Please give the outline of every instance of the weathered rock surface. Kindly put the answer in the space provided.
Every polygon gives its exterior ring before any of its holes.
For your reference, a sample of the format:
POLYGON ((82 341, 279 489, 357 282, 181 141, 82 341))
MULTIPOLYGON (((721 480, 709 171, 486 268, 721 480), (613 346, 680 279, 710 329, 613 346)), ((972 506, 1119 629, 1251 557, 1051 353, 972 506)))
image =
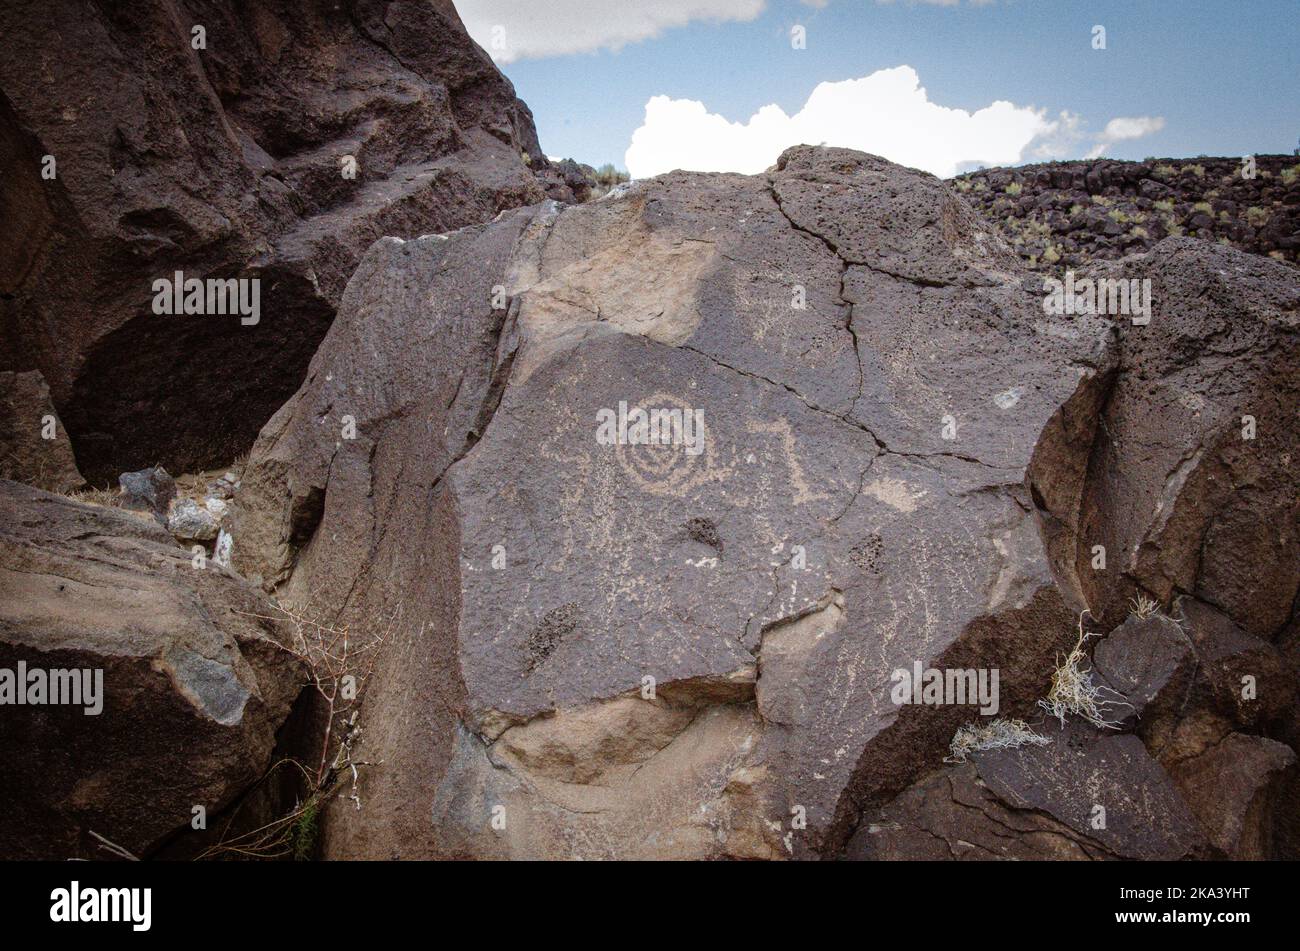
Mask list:
POLYGON ((858 829, 846 852, 849 858, 900 859, 1127 859, 1170 860, 1205 856, 1208 847, 1192 813, 1168 775, 1154 762, 1137 736, 1103 733, 1089 726, 1072 723, 1064 731, 1047 724, 1050 744, 975 753, 974 763, 938 772, 905 792, 858 829))
POLYGON ((176 538, 184 540, 209 541, 216 538, 219 528, 218 521, 209 508, 200 505, 192 499, 179 499, 174 501, 169 511, 167 523, 169 532, 176 538))
POLYGON ((1264 737, 1231 733, 1213 747, 1172 767, 1170 773, 1221 858, 1255 860, 1273 858, 1279 853, 1273 841, 1278 811, 1293 808, 1294 800, 1285 794, 1286 785, 1294 780, 1295 751, 1284 744, 1264 737))
POLYGON ((51 492, 64 493, 84 485, 85 481, 78 469, 68 434, 58 417, 50 398, 49 390, 38 370, 23 373, 0 372, 0 478, 22 482, 51 492))
POLYGON ((1116 717, 1122 717, 1132 725, 1140 721, 1145 728, 1169 716, 1177 716, 1184 708, 1196 669, 1196 657, 1192 641, 1178 623, 1162 613, 1145 618, 1130 616, 1096 645, 1093 655, 1094 667, 1104 682, 1125 698, 1126 706, 1116 708, 1116 717))
POLYGON ((4 760, 5 807, 0 813, 0 858, 55 859, 105 857, 91 831, 143 857, 175 833, 189 829, 195 805, 212 817, 259 777, 268 764, 277 732, 302 684, 302 673, 272 641, 282 635, 274 623, 252 616, 272 614, 264 595, 225 571, 192 568, 190 557, 153 519, 73 501, 9 481, 0 481, 0 670, 89 670, 103 672, 98 714, 88 716, 83 705, 0 706, 0 747, 4 760))
POLYGON ((314 599, 355 624, 403 606, 407 628, 388 649, 367 695, 367 758, 388 764, 373 771, 367 809, 328 826, 331 855, 799 855, 839 849, 866 801, 898 792, 940 757, 971 708, 901 708, 890 701, 890 672, 915 664, 1000 667, 1002 707, 1030 708, 1073 630, 1073 611, 1053 585, 1022 482, 1039 431, 1111 357, 1106 320, 1046 328, 1037 292, 1024 286, 1011 256, 938 181, 853 152, 792 149, 770 177, 672 174, 587 206, 531 208, 441 239, 379 242, 364 261, 304 387, 267 426, 245 472, 234 515, 235 565, 248 576, 314 599), (601 445, 599 413, 621 405, 703 413, 698 455, 681 445, 601 445), (491 828, 493 805, 506 805, 508 832, 491 828), (491 309, 492 286, 506 286, 506 307, 491 309), (639 699, 647 676, 657 685, 656 702, 639 699), (434 825, 411 802, 435 803, 434 825), (791 828, 794 807, 807 816, 807 828, 791 828), (530 458, 526 479, 514 465, 521 451, 530 458), (356 439, 345 438, 345 415, 356 419, 356 439))
POLYGON ((1083 392, 1063 410, 1032 468, 1030 483, 1050 524, 1060 571, 1074 575, 1084 598, 1104 630, 1124 620, 1130 599, 1144 592, 1166 606, 1181 593, 1217 607, 1252 636, 1271 641, 1291 616, 1300 578, 1300 430, 1294 423, 1300 400, 1300 278, 1286 265, 1186 238, 1165 240, 1150 254, 1120 262, 1097 275, 1151 282, 1152 315, 1146 326, 1119 319, 1119 361, 1099 411, 1096 392, 1083 392), (1104 548, 1105 569, 1093 569, 1097 546, 1104 548))
MULTIPOLYGON (((857 152, 799 146, 763 177, 671 173, 582 206, 537 205, 443 237, 379 241, 363 260, 303 386, 264 428, 244 473, 231 520, 237 570, 358 630, 398 615, 364 699, 365 808, 331 808, 324 847, 330 857, 800 857, 914 853, 910 844, 867 845, 863 830, 882 809, 910 815, 913 826, 961 824, 933 784, 955 730, 980 716, 978 705, 897 703, 891 687, 896 670, 998 670, 998 716, 1030 716, 1086 607, 1114 628, 1133 594, 1196 594, 1247 639, 1239 643, 1202 618, 1187 634, 1198 656, 1222 655, 1222 676, 1201 675, 1191 706, 1170 701, 1169 727, 1196 735, 1153 756, 1140 733, 1050 728, 1050 745, 979 755, 980 793, 966 768, 943 771, 995 814, 1016 813, 1026 840, 1004 854, 1179 858, 1210 854, 1207 837, 1164 769, 1233 731, 1252 733, 1277 725, 1284 654, 1255 651, 1288 616, 1295 590, 1294 481, 1276 414, 1289 405, 1297 281, 1291 267, 1196 242, 1169 242, 1133 265, 1160 287, 1152 325, 1129 328, 1103 317, 1046 315, 1040 283, 942 182, 857 152), (1270 685, 1269 707, 1228 709, 1213 685, 1237 674, 1244 656, 1270 685), (633 410, 676 411, 684 425, 663 439, 619 439, 633 410), (1202 527, 1203 557, 1166 568, 1137 541, 1180 525, 1157 550, 1170 556, 1202 527), (1100 770, 1116 817, 1099 833, 1077 795, 1100 770), (1241 447, 1227 443, 1226 418, 1248 403, 1271 422, 1241 447), (1174 382, 1225 401, 1222 412, 1173 417, 1174 382), (1167 484, 1167 473, 1192 455, 1253 494, 1235 496, 1207 474, 1167 484), (1109 569, 1093 573, 1090 547, 1107 543, 1109 569), (1215 323, 1224 307, 1249 326, 1215 323)), ((1120 647, 1115 643, 1107 671, 1158 710, 1182 662, 1120 647)))
POLYGON ((0 339, 0 369, 42 371, 88 478, 100 485, 125 470, 161 463, 177 473, 225 463, 251 444, 258 430, 298 385, 362 253, 380 235, 418 236, 490 219, 502 209, 572 194, 540 151, 530 113, 486 55, 467 37, 450 0, 350 0, 337 4, 284 0, 249 5, 213 0, 182 4, 172 0, 93 6, 60 1, 5 3, 0 10, 0 148, 5 174, 0 184, 0 339), (186 277, 260 280, 260 320, 246 326, 238 315, 156 315, 153 282, 179 272, 186 277), (355 176, 344 174, 347 159, 356 160, 355 176))

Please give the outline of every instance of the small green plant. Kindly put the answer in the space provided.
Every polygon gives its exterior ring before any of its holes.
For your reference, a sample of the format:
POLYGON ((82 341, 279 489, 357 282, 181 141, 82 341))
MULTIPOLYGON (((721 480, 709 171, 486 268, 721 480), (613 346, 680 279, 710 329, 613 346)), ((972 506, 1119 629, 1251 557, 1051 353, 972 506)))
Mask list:
POLYGON ((1153 207, 1157 210, 1166 213, 1172 213, 1174 210, 1175 202, 1171 199, 1161 199, 1153 202, 1153 207))
POLYGON ((304 861, 311 858, 314 851, 318 829, 319 799, 312 798, 298 812, 289 827, 287 834, 287 846, 295 861, 304 861))
POLYGON ((1201 201, 1195 203, 1193 206, 1193 211, 1207 214, 1213 216, 1213 209, 1209 202, 1201 201))
POLYGON ((613 164, 607 163, 594 170, 592 177, 595 181, 595 186, 592 190, 591 198, 597 198, 606 194, 618 185, 628 182, 630 178, 628 173, 619 171, 613 164))
POLYGON ((1120 209, 1114 208, 1107 212, 1107 215, 1110 219, 1118 223, 1123 224, 1129 223, 1131 219, 1127 214, 1120 209))
POLYGON ((1048 244, 1042 255, 1041 260, 1043 263, 1051 265, 1060 261, 1061 255, 1057 246, 1053 244, 1048 244))
POLYGON ((1205 171, 1204 167, 1199 164, 1183 165, 1182 174, 1191 174, 1199 178, 1204 177, 1205 171))
POLYGON ((1294 184, 1300 177, 1300 163, 1296 165, 1283 169, 1281 173, 1281 178, 1284 184, 1288 186, 1294 184))
POLYGON ((629 181, 630 176, 625 172, 619 171, 612 163, 606 163, 595 170, 595 178, 598 184, 609 187, 629 181))
POLYGON ((1022 185, 1017 182, 1013 182, 1004 187, 1005 194, 1013 197, 1017 197, 1022 193, 1023 189, 1022 185))
POLYGON ((1153 170, 1152 174, 1159 178, 1167 178, 1175 176, 1178 170, 1173 166, 1168 164, 1159 164, 1153 170))
POLYGON ((1246 216, 1247 223, 1252 227, 1259 228, 1268 222, 1271 216, 1270 210, 1257 206, 1252 206, 1247 209, 1246 216))

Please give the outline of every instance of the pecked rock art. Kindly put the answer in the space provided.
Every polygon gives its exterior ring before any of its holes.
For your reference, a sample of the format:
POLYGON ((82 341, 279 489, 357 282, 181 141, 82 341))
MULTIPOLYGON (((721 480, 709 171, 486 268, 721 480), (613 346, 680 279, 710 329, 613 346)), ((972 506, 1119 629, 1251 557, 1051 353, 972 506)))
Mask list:
MULTIPOLYGON (((1032 717, 1086 610, 1099 626, 1135 594, 1201 599, 1240 635, 1203 616, 1189 635, 1226 672, 1194 693, 1230 729, 1257 730, 1283 714, 1228 710, 1219 690, 1242 657, 1261 658, 1289 609, 1296 565, 1278 564, 1275 595, 1254 600, 1211 547, 1199 568, 1183 574, 1131 549, 1150 517, 1181 540, 1207 517, 1190 468, 1166 496, 1174 517, 1129 502, 1165 478, 1140 427, 1153 411, 1141 381, 1162 359, 1211 364, 1192 378, 1268 387, 1277 406, 1297 405, 1280 376, 1294 365, 1296 279, 1283 267, 1226 249, 1165 243, 1138 265, 1171 289, 1149 339, 1105 316, 1046 314, 1041 286, 954 192, 937 179, 849 150, 794 147, 764 176, 671 173, 578 207, 546 202, 444 235, 378 241, 364 257, 303 386, 262 430, 233 511, 234 566, 248 578, 354 625, 401 612, 363 699, 366 806, 331 805, 323 846, 327 857, 766 858, 910 857, 923 852, 901 833, 866 839, 874 823, 950 823, 932 790, 961 788, 1028 819, 1020 855, 1194 857, 1217 847, 1256 852, 1288 764, 1270 750, 1257 795, 1238 797, 1252 821, 1210 831, 1169 774, 1173 756, 1147 750, 1152 736, 1047 722, 1048 747, 979 755, 987 792, 970 792, 972 767, 944 764, 954 733, 976 714, 970 706, 899 704, 890 694, 897 669, 998 669, 1000 716, 1032 717), (1233 268, 1243 287, 1236 306, 1255 315, 1265 355, 1240 371, 1202 349, 1158 343, 1195 339, 1202 318, 1172 295, 1233 268), (1053 806, 1086 781, 1121 814, 1109 836, 1088 837, 1082 816, 1053 806), (1094 535, 1112 551, 1108 575, 1089 568, 1094 535), (1107 495, 1116 477, 1136 488, 1107 495)), ((1294 467, 1268 462, 1256 503, 1210 516, 1226 539, 1282 512, 1282 552, 1294 523, 1294 467)), ((1141 652, 1110 651, 1111 676, 1127 684, 1150 676, 1141 652)), ((1222 437, 1181 429, 1170 468, 1222 437)), ((1221 767, 1185 735, 1174 747, 1200 770, 1221 767)), ((1254 447, 1212 450, 1243 474, 1254 447)), ((1180 708, 1160 728, 1168 743, 1194 711, 1180 708)))

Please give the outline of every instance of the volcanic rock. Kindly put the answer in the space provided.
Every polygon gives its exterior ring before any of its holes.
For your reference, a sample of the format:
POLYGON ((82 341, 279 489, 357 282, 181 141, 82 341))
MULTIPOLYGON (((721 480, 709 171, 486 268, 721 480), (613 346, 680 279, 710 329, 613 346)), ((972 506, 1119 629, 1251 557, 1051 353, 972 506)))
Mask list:
POLYGON ((1277 853, 1273 839, 1278 812, 1292 808, 1294 801, 1286 792, 1288 783, 1294 781, 1295 752, 1284 744, 1264 737, 1231 733, 1212 748, 1171 768, 1171 774, 1208 838, 1223 858, 1257 860, 1275 857, 1277 853))
MULTIPOLYGON (((325 814, 323 851, 328 857, 829 858, 864 852, 863 828, 893 802, 915 815, 959 728, 981 716, 971 697, 918 702, 891 689, 900 671, 998 673, 993 717, 1031 716, 1083 620, 1100 634, 1122 624, 1137 596, 1154 596, 1174 619, 1148 657, 1126 628, 1100 658, 1143 706, 1133 734, 1053 723, 1046 746, 977 753, 978 774, 1004 810, 1041 812, 1009 854, 1176 858, 1209 854, 1206 836, 1165 771, 1234 733, 1279 729, 1293 699, 1279 679, 1290 663, 1271 644, 1296 595, 1294 434, 1297 271, 1226 247, 1176 238, 1115 266, 1115 275, 1152 281, 1152 322, 1047 310, 1041 283, 942 181, 857 152, 798 146, 762 176, 671 173, 576 207, 545 202, 445 236, 379 240, 362 261, 303 386, 269 422, 254 447, 232 511, 233 565, 248 578, 361 633, 396 617, 363 697, 364 808, 334 803, 325 814), (1091 827, 1096 803, 1111 813, 1106 829, 1091 827), (1260 693, 1232 698, 1248 674, 1260 693), (1244 440, 1239 417, 1250 413, 1259 423, 1244 440)), ((956 821, 946 806, 915 823, 956 821)))
POLYGON ((450 0, 348 0, 342 3, 147 0, 100 6, 61 2, 9 2, 0 7, 0 148, 5 174, 0 182, 0 339, 0 370, 41 370, 87 476, 98 485, 120 472, 160 462, 178 473, 224 463, 251 444, 259 428, 296 389, 363 251, 379 236, 444 232, 546 197, 573 198, 538 146, 531 115, 487 55, 469 39, 450 0), (168 315, 155 312, 157 281, 187 280, 258 281, 259 318, 223 313, 168 315))
POLYGON ((1147 255, 1112 264, 1096 276, 1129 281, 1151 280, 1152 311, 1148 325, 1119 317, 1118 366, 1102 388, 1082 390, 1045 436, 1030 474, 1030 486, 1047 523, 1059 576, 1077 588, 1103 630, 1122 622, 1134 597, 1145 593, 1167 607, 1182 592, 1219 609, 1251 636, 1271 641, 1291 615, 1300 580, 1300 430, 1293 421, 1300 402, 1300 273, 1290 266, 1207 243, 1173 237, 1147 255))
POLYGON ((1167 235, 1184 235, 1210 241, 1225 241, 1243 251, 1273 257, 1296 265, 1300 254, 1300 158, 1280 155, 1254 155, 1254 177, 1250 179, 1242 158, 1151 159, 1139 163, 1102 159, 980 170, 956 177, 951 183, 1020 254, 1030 268, 1055 272, 1150 250, 1167 235))
POLYGON ((82 487, 86 482, 78 470, 69 438, 51 402, 48 388, 38 370, 24 373, 0 372, 0 478, 23 482, 52 492, 63 493, 82 487))
POLYGON ((171 503, 176 496, 176 482, 161 466, 138 471, 123 473, 119 476, 120 494, 118 505, 126 509, 152 513, 161 523, 166 524, 171 503))
POLYGON ((826 854, 841 847, 866 803, 898 793, 941 758, 971 707, 901 708, 890 699, 890 672, 922 665, 1000 668, 1002 708, 1030 709, 1074 630, 1075 611, 1053 583, 1023 481, 1038 435, 1065 403, 1108 369, 1113 341, 1108 321, 1084 318, 1053 327, 1006 249, 940 181, 857 152, 802 147, 788 151, 770 176, 671 174, 581 207, 538 206, 441 238, 379 241, 363 261, 301 391, 266 425, 236 498, 234 564, 247 576, 307 599, 353 626, 402 610, 403 630, 388 642, 365 701, 367 759, 385 764, 372 771, 366 809, 327 823, 327 855, 673 856, 826 854), (676 412, 683 438, 666 445, 622 441, 617 420, 635 408, 676 412), (434 827, 408 804, 434 800, 434 827), (504 830, 493 828, 493 807, 504 807, 504 830))
POLYGON ((219 528, 218 522, 210 510, 191 499, 179 499, 174 501, 168 514, 167 526, 169 531, 174 537, 184 540, 209 541, 216 538, 219 528))
POLYGON ((105 857, 92 832, 143 858, 170 837, 188 831, 198 805, 212 818, 262 775, 268 764, 277 732, 300 688, 303 673, 275 641, 284 636, 262 594, 225 571, 194 567, 189 555, 155 521, 113 509, 81 504, 10 481, 0 481, 0 670, 88 670, 102 673, 101 710, 90 715, 78 705, 3 706, 0 721, 0 749, 5 751, 6 806, 0 815, 0 858, 53 859, 105 857))
POLYGON ((1118 714, 1132 720, 1140 719, 1149 722, 1162 714, 1172 713, 1182 707, 1196 663, 1192 643, 1179 624, 1166 616, 1158 614, 1144 618, 1132 615, 1095 646, 1092 661, 1099 675, 1126 700, 1128 706, 1118 708, 1118 714))
POLYGON ((1136 736, 1108 734, 1074 722, 1063 731, 1047 726, 1051 743, 976 753, 974 763, 939 772, 908 790, 859 828, 847 851, 848 857, 887 859, 1131 859, 1164 860, 1205 856, 1208 847, 1193 815, 1167 774, 1157 765, 1136 736))

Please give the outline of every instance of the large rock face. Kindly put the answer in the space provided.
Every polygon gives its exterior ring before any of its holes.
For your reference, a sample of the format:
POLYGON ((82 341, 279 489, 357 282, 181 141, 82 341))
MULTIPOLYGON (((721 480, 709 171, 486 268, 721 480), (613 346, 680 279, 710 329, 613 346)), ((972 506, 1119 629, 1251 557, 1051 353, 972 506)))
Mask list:
POLYGON ((0 148, 5 174, 0 182, 0 338, 0 370, 42 371, 88 478, 100 486, 121 472, 161 463, 176 472, 221 464, 249 446, 260 427, 298 386, 360 256, 381 235, 417 236, 490 219, 501 209, 541 201, 548 180, 556 197, 569 196, 557 174, 549 179, 529 112, 488 58, 467 36, 449 0, 351 0, 336 4, 291 0, 245 5, 222 0, 94 5, 61 1, 6 3, 0 11, 0 148), (152 310, 155 280, 185 278, 259 279, 259 321, 245 324, 238 315, 159 315, 152 310))
POLYGON ((1148 256, 1109 266, 1098 275, 1151 282, 1152 311, 1148 325, 1120 319, 1121 356, 1103 409, 1068 406, 1062 417, 1089 415, 1096 423, 1091 438, 1072 438, 1068 450, 1043 454, 1031 478, 1048 510, 1067 527, 1065 560, 1072 563, 1089 606, 1108 627, 1122 619, 1127 599, 1142 591, 1164 604, 1183 593, 1221 609, 1252 636, 1273 640, 1291 615, 1300 579, 1300 495, 1297 491, 1300 431, 1295 422, 1300 400, 1300 277, 1291 267, 1185 238, 1166 240, 1148 256), (1106 568, 1093 569, 1096 545, 1105 549, 1106 568), (1068 499, 1059 491, 1067 485, 1078 493, 1068 499))
POLYGON ((189 830, 198 805, 212 820, 267 769, 278 731, 303 683, 303 672, 276 644, 284 636, 264 595, 210 562, 200 569, 150 516, 81 504, 18 483, 0 480, 0 713, 0 749, 4 754, 6 805, 0 816, 0 858, 62 859, 106 856, 92 832, 139 856, 147 856, 169 837, 189 830), (53 703, 53 671, 90 672, 90 680, 78 675, 78 703, 53 703), (16 705, 15 678, 28 704, 16 705), (32 692, 38 682, 47 683, 42 694, 32 692))
MULTIPOLYGON (((1230 581, 1158 588, 1125 545, 1151 518, 1098 489, 1100 479, 1131 467, 1132 492, 1148 492, 1158 436, 1123 443, 1109 469, 1096 463, 1110 414, 1145 404, 1134 378, 1156 361, 1107 317, 1047 315, 1040 285, 942 182, 857 152, 797 147, 763 177, 672 173, 576 208, 546 203, 447 235, 378 242, 363 260, 304 385, 264 428, 246 470, 234 517, 234 565, 247 576, 358 628, 399 615, 363 701, 366 806, 330 812, 325 853, 337 857, 820 857, 918 854, 905 842, 864 840, 880 811, 937 827, 952 821, 954 808, 918 808, 949 772, 971 787, 971 766, 942 770, 955 730, 982 715, 976 702, 929 705, 899 701, 896 671, 970 670, 1000 677, 996 716, 1031 717, 1086 607, 1100 616, 1131 593, 1197 594, 1189 636, 1207 663, 1195 695, 1226 732, 1261 733, 1277 720, 1283 655, 1268 643, 1283 591, 1247 611, 1230 581), (1233 709, 1223 691, 1244 662, 1258 667, 1268 707, 1233 709), (1079 566, 1099 516, 1114 535, 1110 574, 1096 578, 1079 566)), ((1167 724, 1179 737, 1160 759, 1141 736, 1043 728, 1050 745, 978 760, 983 789, 1026 820, 1023 855, 1189 857, 1257 841, 1288 764, 1272 749, 1258 756, 1256 792, 1233 800, 1255 817, 1216 831, 1204 829, 1165 768, 1205 753, 1184 709, 1167 724), (1110 834, 1090 835, 1077 787, 1093 788, 1098 770, 1109 773, 1110 834)), ((1294 341, 1293 270, 1225 249, 1171 246, 1141 264, 1171 288, 1227 270, 1238 275, 1238 302, 1273 346, 1241 371, 1240 388, 1263 392, 1280 377, 1294 341)), ((1232 517, 1237 526, 1272 510, 1295 470, 1264 461, 1259 495, 1232 517)), ((1172 300, 1147 329, 1177 340, 1198 330, 1199 314, 1172 300)), ((1156 677, 1155 664, 1135 651, 1111 672, 1126 683, 1156 677)), ((1188 578, 1224 578, 1226 550, 1213 547, 1188 578)), ((1202 347, 1203 378, 1232 372, 1202 347)))

